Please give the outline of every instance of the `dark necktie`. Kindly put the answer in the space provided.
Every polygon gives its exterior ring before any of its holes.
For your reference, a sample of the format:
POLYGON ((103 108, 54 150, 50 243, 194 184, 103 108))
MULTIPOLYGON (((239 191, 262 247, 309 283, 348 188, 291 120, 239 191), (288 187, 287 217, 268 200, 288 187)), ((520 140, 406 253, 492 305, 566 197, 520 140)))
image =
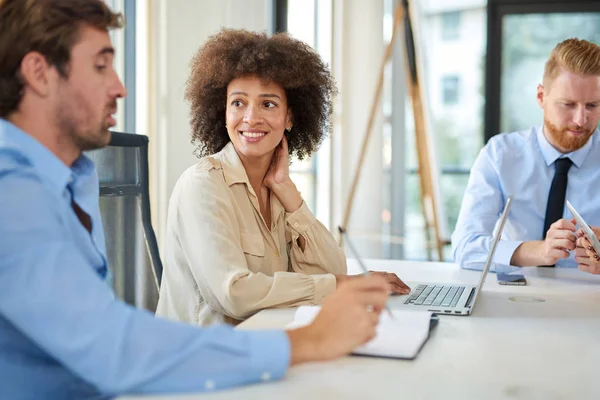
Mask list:
POLYGON ((73 191, 70 185, 67 187, 71 194, 72 201, 71 202, 72 208, 81 223, 86 229, 90 234, 92 231, 92 226, 91 217, 75 202, 74 197, 73 191))
POLYGON ((84 211, 83 211, 75 201, 72 201, 72 207, 75 213, 84 227, 85 227, 88 232, 91 233, 92 229, 92 225, 90 216, 84 211))
POLYGON ((565 202, 566 191, 568 178, 568 172, 573 162, 568 158, 560 158, 555 161, 555 174, 551 184, 547 205, 544 224, 543 238, 545 239, 550 226, 555 222, 563 217, 563 213, 565 202))

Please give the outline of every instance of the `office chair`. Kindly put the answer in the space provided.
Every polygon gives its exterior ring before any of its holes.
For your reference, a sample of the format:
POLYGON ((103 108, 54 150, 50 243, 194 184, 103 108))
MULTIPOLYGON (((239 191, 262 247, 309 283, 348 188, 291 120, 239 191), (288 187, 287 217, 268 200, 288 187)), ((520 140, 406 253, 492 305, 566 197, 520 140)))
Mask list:
POLYGON ((155 233, 151 223, 149 192, 148 149, 148 138, 144 135, 111 132, 112 136, 109 145, 104 148, 88 152, 87 155, 95 162, 100 182, 100 207, 106 239, 106 246, 108 261, 114 279, 113 286, 118 297, 131 304, 154 310, 158 297, 158 289, 160 285, 163 269, 155 233))

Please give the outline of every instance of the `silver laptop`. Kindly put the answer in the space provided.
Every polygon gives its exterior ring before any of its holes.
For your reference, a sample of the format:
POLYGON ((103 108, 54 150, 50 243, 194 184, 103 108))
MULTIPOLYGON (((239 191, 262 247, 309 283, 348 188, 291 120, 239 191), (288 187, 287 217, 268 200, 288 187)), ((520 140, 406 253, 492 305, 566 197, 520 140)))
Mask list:
POLYGON ((419 309, 424 309, 441 314, 452 315, 470 315, 474 307, 492 263, 495 251, 502 234, 503 229, 508 216, 512 200, 512 197, 508 197, 503 212, 500 219, 494 239, 479 281, 476 286, 459 284, 439 283, 411 282, 413 289, 410 294, 405 297, 403 304, 394 304, 394 307, 402 308, 407 307, 419 309))
MULTIPOLYGON (((403 299, 402 303, 394 301, 393 308, 407 308, 426 310, 447 315, 470 315, 474 307, 484 283, 492 262, 496 248, 502 234, 503 229, 508 216, 512 200, 512 195, 507 200, 495 234, 492 246, 489 253, 479 281, 477 285, 470 285, 443 283, 415 282, 410 282, 413 290, 407 295, 399 296, 398 300, 403 299)), ((358 262, 362 264, 362 261, 352 246, 349 246, 358 262)))

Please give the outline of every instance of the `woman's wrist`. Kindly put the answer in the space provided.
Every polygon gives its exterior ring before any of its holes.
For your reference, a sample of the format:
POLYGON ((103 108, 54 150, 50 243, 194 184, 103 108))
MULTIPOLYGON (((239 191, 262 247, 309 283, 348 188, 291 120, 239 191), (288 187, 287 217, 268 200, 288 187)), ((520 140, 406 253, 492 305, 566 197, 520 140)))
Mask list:
POLYGON ((284 208, 287 213, 292 213, 298 210, 302 206, 303 200, 300 194, 292 180, 288 178, 288 179, 281 183, 272 184, 270 188, 272 192, 278 199, 284 208))

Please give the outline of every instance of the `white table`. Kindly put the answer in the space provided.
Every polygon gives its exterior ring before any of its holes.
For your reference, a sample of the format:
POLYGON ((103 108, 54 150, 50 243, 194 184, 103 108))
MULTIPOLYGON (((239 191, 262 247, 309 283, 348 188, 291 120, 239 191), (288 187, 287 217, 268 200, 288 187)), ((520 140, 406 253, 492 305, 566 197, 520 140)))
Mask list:
MULTIPOLYGON (((530 268, 524 270, 529 286, 498 286, 494 273, 490 274, 471 316, 443 316, 416 360, 411 361, 356 357, 347 357, 332 362, 306 364, 290 369, 284 381, 261 384, 209 394, 168 397, 174 399, 405 399, 600 399, 600 277, 569 269, 530 268)), ((414 280, 459 283, 477 283, 480 272, 461 270, 453 264, 378 260, 366 260, 369 269, 395 272, 408 283, 414 280)), ((294 309, 264 310, 241 324, 238 329, 284 328, 293 319, 294 309)), ((349 261, 349 271, 358 272, 354 262, 349 261)), ((389 303, 392 308, 402 298, 392 298, 389 303)))

